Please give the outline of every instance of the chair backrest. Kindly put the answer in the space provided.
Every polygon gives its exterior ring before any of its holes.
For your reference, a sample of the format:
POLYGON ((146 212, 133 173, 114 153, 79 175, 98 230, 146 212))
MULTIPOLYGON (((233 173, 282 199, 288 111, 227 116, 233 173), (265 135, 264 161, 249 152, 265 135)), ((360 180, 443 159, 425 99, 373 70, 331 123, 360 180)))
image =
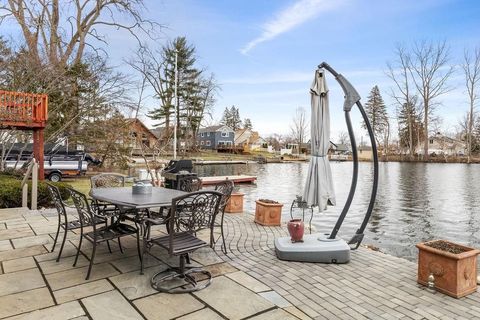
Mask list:
POLYGON ((179 179, 177 189, 182 191, 189 192, 195 192, 201 190, 202 186, 202 182, 200 178, 193 176, 188 176, 179 179))
POLYGON ((179 233, 187 232, 194 233, 202 229, 213 227, 214 220, 219 211, 219 206, 221 201, 222 195, 220 192, 214 191, 198 191, 172 199, 172 206, 171 215, 168 222, 170 227, 170 242, 179 233))
POLYGON ((125 178, 123 175, 115 173, 103 173, 91 177, 90 179, 91 183, 91 187, 92 189, 97 188, 118 187, 124 187, 125 185, 125 178))
POLYGON ((234 187, 234 182, 230 180, 225 180, 221 182, 217 184, 216 183, 215 190, 221 193, 222 197, 220 205, 220 209, 219 211, 223 213, 227 204, 231 197, 234 187))
POLYGON ((67 216, 67 215, 64 203, 61 197, 61 194, 57 186, 47 183, 47 189, 53 201, 55 207, 59 216, 63 216, 66 222, 67 216))
POLYGON ((67 188, 70 193, 72 199, 77 210, 79 217, 80 222, 82 226, 93 226, 94 230, 95 230, 94 216, 86 196, 82 193, 72 188, 67 188))

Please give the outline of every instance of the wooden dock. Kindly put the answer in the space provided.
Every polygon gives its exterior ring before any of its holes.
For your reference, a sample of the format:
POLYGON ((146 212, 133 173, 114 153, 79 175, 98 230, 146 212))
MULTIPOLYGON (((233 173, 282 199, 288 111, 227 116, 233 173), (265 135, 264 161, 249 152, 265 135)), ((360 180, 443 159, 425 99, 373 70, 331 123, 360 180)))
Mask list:
POLYGON ((257 178, 256 176, 240 175, 234 175, 232 176, 216 176, 204 177, 200 177, 202 181, 202 185, 211 185, 216 184, 225 180, 230 180, 234 182, 235 184, 242 183, 256 183, 257 178))

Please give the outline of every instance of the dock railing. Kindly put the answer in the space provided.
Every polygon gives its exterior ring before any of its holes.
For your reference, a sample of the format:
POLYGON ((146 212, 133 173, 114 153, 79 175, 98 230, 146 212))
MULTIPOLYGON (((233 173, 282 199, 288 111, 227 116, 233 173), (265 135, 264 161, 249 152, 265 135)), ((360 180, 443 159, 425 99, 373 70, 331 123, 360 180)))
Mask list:
POLYGON ((29 165, 26 172, 24 177, 21 183, 22 193, 22 207, 28 208, 28 181, 31 174, 32 177, 32 181, 31 204, 31 210, 37 210, 38 190, 38 164, 36 160, 32 158, 32 162, 29 165))
POLYGON ((0 121, 2 126, 6 127, 29 128, 43 128, 46 124, 48 112, 48 96, 44 94, 35 94, 31 93, 15 92, 0 90, 0 121))

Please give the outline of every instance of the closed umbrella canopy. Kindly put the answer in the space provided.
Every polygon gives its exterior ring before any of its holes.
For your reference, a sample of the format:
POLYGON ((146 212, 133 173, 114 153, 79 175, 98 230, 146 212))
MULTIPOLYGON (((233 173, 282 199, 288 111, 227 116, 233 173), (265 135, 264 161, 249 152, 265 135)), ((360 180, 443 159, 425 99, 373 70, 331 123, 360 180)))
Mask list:
POLYGON ((329 105, 328 90, 323 69, 318 69, 315 73, 315 77, 310 90, 311 94, 311 156, 303 198, 309 206, 318 206, 320 211, 325 210, 328 205, 335 205, 336 202, 334 192, 331 169, 328 158, 328 152, 330 141, 330 124, 329 105))

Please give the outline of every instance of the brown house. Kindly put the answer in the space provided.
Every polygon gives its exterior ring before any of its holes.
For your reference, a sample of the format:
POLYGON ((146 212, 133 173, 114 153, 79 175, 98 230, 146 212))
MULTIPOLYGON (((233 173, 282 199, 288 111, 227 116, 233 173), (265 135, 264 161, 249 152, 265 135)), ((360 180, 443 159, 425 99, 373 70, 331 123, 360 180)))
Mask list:
POLYGON ((141 150, 142 145, 148 149, 153 149, 157 144, 158 139, 154 133, 149 129, 145 125, 145 124, 138 119, 134 118, 129 118, 131 119, 127 119, 131 139, 130 146, 134 150, 141 150))

